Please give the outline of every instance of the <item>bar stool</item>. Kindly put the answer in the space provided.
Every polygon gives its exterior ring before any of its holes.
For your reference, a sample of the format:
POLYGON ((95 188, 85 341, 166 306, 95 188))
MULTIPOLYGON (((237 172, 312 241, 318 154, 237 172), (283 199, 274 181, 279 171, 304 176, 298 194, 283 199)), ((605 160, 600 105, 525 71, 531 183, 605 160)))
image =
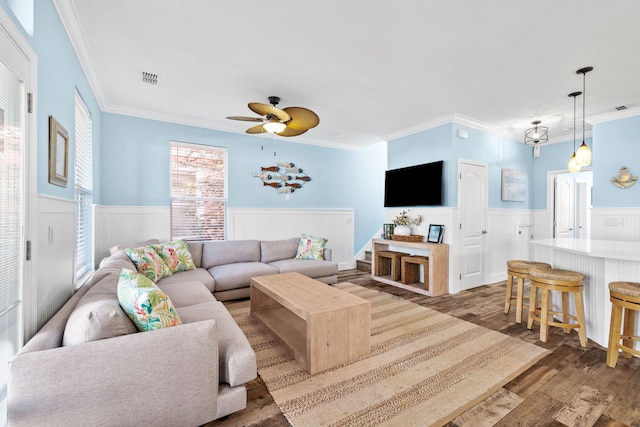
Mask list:
POLYGON ((608 349, 606 363, 610 367, 615 368, 618 357, 618 350, 621 350, 623 357, 640 356, 640 351, 633 349, 634 341, 640 341, 640 336, 634 336, 635 332, 635 313, 640 310, 640 283, 628 282, 609 282, 610 298, 612 306, 608 349), (624 311, 624 325, 622 325, 623 313, 624 311), (623 331, 621 335, 621 326, 623 326, 623 331))
POLYGON ((410 255, 408 253, 393 251, 376 251, 375 270, 375 275, 380 276, 391 275, 392 281, 399 281, 401 278, 401 257, 410 255))
POLYGON ((429 262, 429 258, 425 256, 411 255, 413 256, 404 256, 401 258, 402 264, 401 283, 408 284, 418 283, 420 278, 420 265, 424 266, 424 289, 428 291, 429 262))
POLYGON ((534 267, 529 269, 529 273, 531 288, 529 314, 527 328, 532 329, 534 321, 538 321, 540 325, 540 341, 547 342, 549 325, 564 328, 566 333, 570 333, 570 329, 577 329, 581 346, 587 348, 586 325, 584 317, 583 292, 584 275, 574 271, 551 268, 552 269, 543 269, 534 267), (552 291, 560 291, 562 298, 562 312, 553 312, 551 297, 552 291), (569 310, 569 294, 574 294, 576 316, 570 315, 569 310), (541 308, 537 304, 537 298, 538 288, 542 294, 541 308), (562 321, 554 321, 553 315, 562 315, 562 321), (570 323, 571 319, 576 323, 570 323))
POLYGON ((507 272, 508 276, 505 300, 505 314, 509 314, 512 300, 516 299, 516 322, 521 323, 522 319, 524 292, 524 283, 525 279, 529 279, 529 268, 533 267, 540 268, 551 268, 550 264, 539 262, 520 260, 507 260, 507 272), (517 278, 516 296, 512 297, 513 279, 517 278))

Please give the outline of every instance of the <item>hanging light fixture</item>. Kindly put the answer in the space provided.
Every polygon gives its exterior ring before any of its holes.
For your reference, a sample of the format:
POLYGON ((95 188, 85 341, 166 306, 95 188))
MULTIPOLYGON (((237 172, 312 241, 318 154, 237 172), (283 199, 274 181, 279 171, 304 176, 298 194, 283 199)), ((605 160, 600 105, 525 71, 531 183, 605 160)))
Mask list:
POLYGON ((582 122, 583 138, 582 143, 576 153, 577 161, 580 166, 587 166, 591 164, 592 159, 592 155, 591 151, 589 147, 585 141, 585 113, 586 91, 585 82, 587 73, 593 70, 593 67, 587 67, 576 70, 576 74, 583 74, 583 110, 582 114, 583 124, 582 122))
POLYGON ((575 139, 576 131, 576 124, 575 126, 576 118, 575 120, 576 114, 576 97, 582 94, 582 92, 574 92, 567 95, 573 98, 574 109, 573 114, 573 130, 574 134, 573 141, 573 147, 574 149, 573 154, 569 160, 568 165, 568 169, 570 173, 576 172, 580 172, 582 166, 578 162, 576 151, 576 137, 575 139))
POLYGON ((544 143, 548 141, 548 127, 542 126, 537 126, 541 124, 541 121, 537 120, 532 122, 533 127, 525 130, 525 136, 524 143, 528 145, 536 145, 540 143, 544 143))

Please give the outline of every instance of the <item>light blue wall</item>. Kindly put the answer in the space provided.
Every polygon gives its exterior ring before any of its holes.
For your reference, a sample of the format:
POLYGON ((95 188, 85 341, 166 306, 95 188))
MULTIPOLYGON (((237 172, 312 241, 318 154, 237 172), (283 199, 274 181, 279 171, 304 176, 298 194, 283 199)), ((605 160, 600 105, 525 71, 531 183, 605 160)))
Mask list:
POLYGON ((281 138, 247 136, 120 115, 104 113, 100 166, 105 173, 102 182, 102 205, 168 206, 170 202, 169 181, 169 145, 171 140, 226 148, 228 153, 228 207, 233 208, 302 208, 355 209, 355 250, 360 250, 384 223, 383 194, 384 172, 386 164, 386 145, 382 143, 356 152, 339 150, 290 142, 281 138), (291 195, 289 200, 272 188, 263 186, 260 179, 251 175, 262 167, 272 166, 280 162, 291 162, 304 170, 311 180, 291 195))
POLYGON ((616 176, 622 166, 626 166, 633 176, 640 176, 640 116, 627 118, 593 125, 593 134, 594 144, 592 148, 593 158, 593 207, 609 208, 622 207, 640 207, 640 182, 630 187, 625 189, 618 188, 611 183, 611 178, 616 176))
MULTIPOLYGON (((94 137, 94 146, 99 149, 101 124, 99 108, 91 89, 51 1, 37 1, 35 9, 33 37, 26 36, 37 55, 38 67, 37 92, 35 98, 37 117, 37 193, 68 199, 73 199, 75 176, 73 168, 73 161, 75 154, 75 131, 74 127, 75 95, 76 88, 83 98, 92 116, 94 137), (66 188, 48 184, 48 152, 49 118, 50 114, 54 116, 57 120, 68 132, 70 145, 69 156, 69 180, 66 188)), ((99 184, 100 172, 98 168, 94 173, 94 181, 99 184)), ((100 194, 98 189, 93 196, 99 202, 100 194)), ((10 10, 3 5, 10 15, 10 10)))
POLYGON ((533 199, 532 191, 528 191, 528 199, 523 202, 505 202, 501 200, 501 172, 502 168, 521 170, 527 174, 530 186, 533 179, 533 168, 531 148, 511 140, 454 123, 450 123, 438 127, 392 141, 388 149, 389 155, 388 159, 389 169, 408 166, 441 160, 445 162, 443 174, 445 188, 443 206, 457 207, 457 173, 457 165, 458 159, 470 160, 488 164, 489 172, 489 199, 488 204, 490 208, 526 209, 531 206, 533 199), (457 137, 459 129, 465 130, 468 135, 467 140, 457 137))

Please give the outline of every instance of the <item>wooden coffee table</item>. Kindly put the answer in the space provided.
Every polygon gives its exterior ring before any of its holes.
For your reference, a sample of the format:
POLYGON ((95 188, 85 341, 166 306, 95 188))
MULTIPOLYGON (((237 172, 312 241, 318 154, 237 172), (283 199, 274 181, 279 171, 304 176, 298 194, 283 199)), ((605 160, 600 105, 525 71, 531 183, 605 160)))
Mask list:
POLYGON ((358 358, 370 354, 370 302, 361 298, 297 273, 286 273, 255 277, 251 279, 251 290, 250 311, 252 316, 280 339, 293 355, 305 368, 309 373, 313 374, 358 358))

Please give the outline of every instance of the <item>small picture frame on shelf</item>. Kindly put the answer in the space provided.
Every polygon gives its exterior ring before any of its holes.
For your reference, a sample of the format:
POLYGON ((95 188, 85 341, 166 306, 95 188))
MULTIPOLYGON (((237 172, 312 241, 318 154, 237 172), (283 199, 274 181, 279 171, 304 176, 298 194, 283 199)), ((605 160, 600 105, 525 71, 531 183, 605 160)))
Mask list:
POLYGON ((443 239, 444 229, 444 225, 438 225, 430 224, 429 229, 427 240, 427 242, 434 243, 442 243, 443 239))

